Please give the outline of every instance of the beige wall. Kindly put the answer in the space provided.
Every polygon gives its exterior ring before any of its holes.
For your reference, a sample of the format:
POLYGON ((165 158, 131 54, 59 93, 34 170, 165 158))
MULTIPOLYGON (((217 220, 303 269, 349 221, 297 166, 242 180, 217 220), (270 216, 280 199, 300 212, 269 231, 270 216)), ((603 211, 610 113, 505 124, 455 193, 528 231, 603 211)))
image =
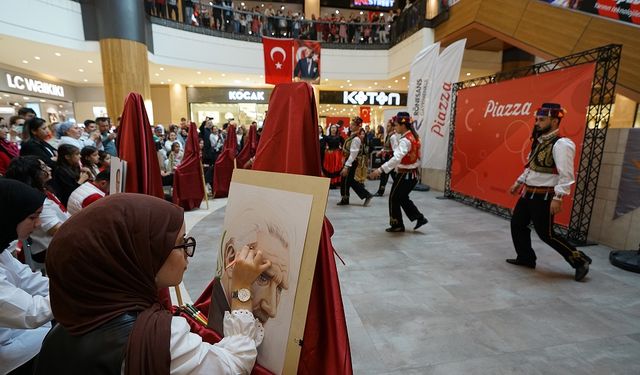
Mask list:
POLYGON ((611 116, 609 123, 609 128, 629 128, 633 127, 633 123, 635 118, 636 108, 637 103, 634 101, 620 94, 616 94, 615 99, 615 104, 611 116))
POLYGON ((187 117, 187 108, 186 89, 183 85, 177 84, 171 85, 151 85, 151 97, 153 105, 153 115, 155 124, 161 124, 167 127, 172 124, 178 124, 181 117, 187 117))
POLYGON ((170 92, 171 118, 171 123, 179 124, 181 116, 182 117, 188 118, 187 98, 186 93, 186 86, 178 84, 171 85, 170 92))
POLYGON ((596 197, 592 214, 588 237, 589 239, 616 249, 637 249, 640 242, 640 208, 614 219, 613 214, 617 200, 618 188, 622 171, 622 166, 629 129, 609 129, 607 135, 602 163, 597 186, 596 197))

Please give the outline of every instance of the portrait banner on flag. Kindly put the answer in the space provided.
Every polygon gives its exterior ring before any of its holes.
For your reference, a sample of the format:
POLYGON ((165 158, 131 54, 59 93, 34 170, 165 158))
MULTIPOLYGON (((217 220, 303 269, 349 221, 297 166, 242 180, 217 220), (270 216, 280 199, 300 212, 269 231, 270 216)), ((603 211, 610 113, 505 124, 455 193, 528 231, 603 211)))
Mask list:
POLYGON ((422 139, 426 128, 424 121, 424 115, 432 80, 432 74, 435 67, 440 47, 440 42, 431 45, 425 48, 418 53, 411 65, 410 69, 407 102, 407 108, 413 120, 414 128, 422 139))
POLYGON ((424 117, 426 118, 425 125, 421 135, 423 145, 421 159, 423 168, 446 170, 449 138, 449 124, 451 113, 452 84, 458 81, 465 47, 466 39, 462 39, 448 46, 438 57, 433 74, 432 87, 425 111, 424 117))
POLYGON ((320 83, 321 73, 320 69, 321 63, 321 45, 318 41, 300 40, 296 39, 294 43, 295 49, 295 67, 293 73, 294 79, 305 81, 312 83, 320 83))

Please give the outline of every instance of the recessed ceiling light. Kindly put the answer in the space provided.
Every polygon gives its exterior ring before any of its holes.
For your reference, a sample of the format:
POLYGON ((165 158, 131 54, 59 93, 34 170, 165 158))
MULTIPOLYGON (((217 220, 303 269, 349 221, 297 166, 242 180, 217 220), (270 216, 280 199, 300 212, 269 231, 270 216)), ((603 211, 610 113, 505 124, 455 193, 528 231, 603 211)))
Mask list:
POLYGON ((395 83, 398 83, 398 80, 396 78, 395 83))
POLYGON ((247 81, 251 80, 247 77, 244 79, 247 81))
POLYGON ((386 86, 390 89, 392 86, 390 85, 386 86))
POLYGON ((38 56, 34 56, 35 61, 36 60, 40 60, 40 57, 38 56))
POLYGON ((325 78, 325 82, 328 81, 328 78, 325 78))
POLYGON ((369 86, 368 89, 371 89, 373 87, 369 86))
POLYGON ((204 84, 204 81, 200 81, 201 84, 204 84))
POLYGON ((153 74, 157 77, 159 76, 159 73, 157 73, 153 74))
POLYGON ((167 79, 168 82, 172 82, 172 80, 171 79, 167 79))
POLYGON ((238 84, 242 82, 239 80, 234 80, 234 83, 238 84))
POLYGON ((40 103, 41 102, 43 103, 47 101, 43 99, 40 99, 40 103))
POLYGON ((264 75, 260 75, 260 78, 264 78, 264 75))
POLYGON ((13 104, 16 106, 20 106, 21 105, 17 102, 13 104))
POLYGON ((200 75, 202 73, 199 71, 197 71, 197 74, 200 75))
POLYGON ((88 79, 83 79, 84 82, 88 82, 88 79))
POLYGON ((9 97, 11 95, 7 94, 2 94, 6 97, 9 97))
POLYGON ((195 85, 190 85, 187 87, 193 88, 194 86, 195 85))
POLYGON ((90 64, 92 64, 94 61, 90 59, 89 59, 86 61, 90 64))
POLYGON ((164 71, 164 68, 162 67, 159 68, 160 71, 164 71))
POLYGON ((348 86, 351 87, 352 85, 350 82, 348 86))
POLYGON ((77 70, 80 72, 84 72, 84 69, 80 68, 77 70))
POLYGON ((59 108, 62 108, 64 106, 61 104, 60 103, 59 108))
POLYGON ((212 77, 208 77, 208 80, 212 80, 212 77))
POLYGON ((161 84, 164 84, 166 82, 162 81, 161 80, 161 84))
POLYGON ((27 64, 28 64, 28 61, 26 60, 22 60, 22 63, 27 64))
POLYGON ((221 74, 222 77, 226 77, 226 74, 224 73, 221 74))
POLYGON ((467 71, 466 76, 471 76, 471 74, 472 73, 468 72, 467 71))
POLYGON ((341 89, 345 87, 341 85, 340 87, 341 89))
POLYGON ((23 96, 23 99, 26 100, 30 100, 30 98, 26 96, 23 96))
POLYGON ((61 55, 61 53, 57 52, 55 53, 54 54, 54 55, 60 57, 61 55))
POLYGON ((346 82, 349 83, 351 82, 349 78, 346 82))
POLYGON ((402 80, 405 80, 407 78, 404 76, 403 75, 402 80))

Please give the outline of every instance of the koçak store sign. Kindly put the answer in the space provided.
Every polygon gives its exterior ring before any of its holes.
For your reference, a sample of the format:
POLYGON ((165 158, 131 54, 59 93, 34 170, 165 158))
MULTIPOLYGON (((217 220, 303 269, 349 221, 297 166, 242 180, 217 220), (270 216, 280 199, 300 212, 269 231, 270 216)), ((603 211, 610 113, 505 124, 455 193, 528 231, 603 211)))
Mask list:
POLYGON ((18 93, 24 95, 32 95, 42 97, 47 97, 65 100, 71 100, 69 91, 73 91, 73 89, 68 86, 46 81, 40 78, 31 77, 22 73, 18 73, 0 70, 1 77, 0 82, 0 90, 9 92, 18 93))
POLYGON ((188 102, 193 103, 250 103, 267 104, 272 90, 270 89, 257 89, 230 87, 215 88, 207 87, 195 87, 193 88, 188 88, 187 90, 188 102))
POLYGON ((320 91, 320 103, 330 104, 363 105, 394 106, 405 106, 407 102, 407 93, 376 91, 320 91))

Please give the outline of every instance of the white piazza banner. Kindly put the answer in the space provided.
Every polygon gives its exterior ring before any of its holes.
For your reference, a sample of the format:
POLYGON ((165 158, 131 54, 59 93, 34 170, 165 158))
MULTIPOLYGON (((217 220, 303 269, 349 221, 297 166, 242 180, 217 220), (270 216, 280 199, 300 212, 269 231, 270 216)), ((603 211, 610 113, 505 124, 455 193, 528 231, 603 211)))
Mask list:
POLYGON ((420 51, 416 56, 410 67, 409 81, 407 101, 407 110, 413 119, 414 127, 422 140, 425 134, 426 124, 424 114, 427 107, 432 79, 432 75, 435 67, 439 51, 440 43, 438 42, 427 47, 420 51))
POLYGON ((446 170, 449 138, 449 123, 451 115, 452 84, 458 81, 465 47, 466 39, 462 39, 448 46, 439 56, 433 74, 432 88, 425 113, 426 120, 423 133, 419 132, 422 142, 422 168, 446 170))

